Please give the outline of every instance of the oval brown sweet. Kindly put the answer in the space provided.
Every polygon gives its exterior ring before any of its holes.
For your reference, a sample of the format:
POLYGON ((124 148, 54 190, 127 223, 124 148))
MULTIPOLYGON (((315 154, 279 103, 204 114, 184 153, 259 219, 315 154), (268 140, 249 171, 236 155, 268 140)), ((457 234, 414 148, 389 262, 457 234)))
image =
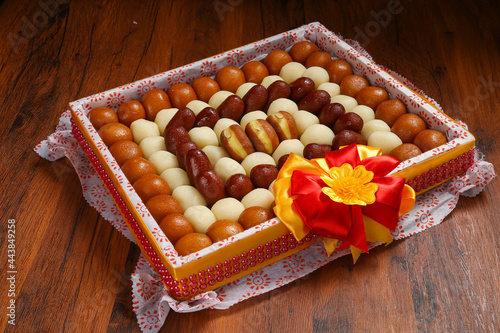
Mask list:
POLYGON ((175 154, 177 157, 179 165, 180 168, 185 169, 186 165, 185 164, 186 155, 189 150, 194 149, 198 149, 198 148, 197 144, 191 141, 187 141, 181 143, 177 145, 176 149, 175 154))
POLYGON ((215 125, 220 118, 219 113, 214 108, 210 107, 206 107, 199 112, 197 116, 196 114, 196 119, 194 125, 196 127, 208 127, 213 129, 215 125))
POLYGON ((234 124, 229 127, 225 129, 221 132, 220 138, 221 144, 231 157, 239 163, 241 163, 245 157, 254 152, 256 152, 250 140, 244 130, 238 124, 234 124))
POLYGON ((275 217, 275 214, 271 210, 261 207, 257 206, 253 206, 246 209, 241 213, 238 222, 245 230, 249 229, 253 227, 269 220, 275 217))
POLYGON ((254 111, 263 110, 264 106, 265 106, 268 99, 268 90, 260 84, 257 84, 248 91, 243 98, 244 106, 245 104, 244 114, 254 111))
POLYGON ((390 99, 392 100, 387 100, 380 103, 377 107, 375 113, 375 118, 383 121, 387 123, 389 127, 392 127, 395 121, 401 116, 407 113, 406 107, 403 102, 398 99, 390 99))
POLYGON ((243 227, 238 223, 234 221, 227 219, 224 219, 213 222, 207 230, 207 235, 211 239, 213 243, 215 243, 228 238, 237 234, 244 231, 243 227))
POLYGON ((225 189, 225 185, 221 177, 212 170, 205 170, 200 173, 195 179, 195 186, 201 194, 207 203, 207 206, 210 207, 218 201, 222 199, 227 197, 225 189))
POLYGON ((261 119, 257 119, 250 122, 246 125, 245 132, 254 146, 255 150, 269 154, 272 154, 278 146, 280 142, 278 136, 275 131, 273 127, 265 120, 261 119))
POLYGON ((109 149, 110 152, 113 156, 119 165, 121 166, 130 159, 138 157, 142 157, 142 152, 139 146, 135 142, 128 140, 121 140, 114 143, 109 149))
POLYGON ((313 80, 307 77, 301 77, 293 81, 290 85, 290 91, 291 89, 290 97, 294 102, 299 103, 304 97, 310 93, 315 90, 315 84, 313 80))
POLYGON ((243 114, 245 109, 245 104, 239 96, 235 95, 230 95, 223 101, 217 109, 217 111, 219 114, 220 118, 228 118, 238 122, 243 114))
POLYGON ((386 90, 382 88, 373 86, 369 86, 360 90, 356 95, 356 99, 359 105, 364 105, 369 107, 376 111, 377 106, 381 103, 385 101, 389 100, 389 96, 386 90))
POLYGON ((333 58, 329 53, 322 51, 317 51, 310 54, 305 63, 305 67, 307 68, 315 66, 325 68, 326 65, 333 60, 333 58))
POLYGON ((289 154, 284 154, 286 155, 281 156, 278 161, 277 166, 278 169, 281 169, 286 162, 289 156, 289 154))
POLYGON ((390 155, 396 158, 400 161, 404 161, 422 154, 422 152, 420 148, 416 145, 411 143, 404 143, 394 148, 390 153, 390 155))
POLYGON ((162 194, 170 194, 170 188, 166 180, 156 174, 146 174, 137 179, 133 184, 133 186, 136 192, 143 201, 143 202, 147 202, 151 198, 157 195, 162 194))
POLYGON ((277 177, 279 171, 277 167, 271 164, 261 164, 252 168, 250 174, 250 178, 253 184, 258 188, 263 188, 268 189, 270 185, 277 177))
POLYGON ((256 61, 250 61, 241 67, 241 69, 244 73, 247 82, 251 82, 253 83, 260 84, 261 83, 263 79, 269 75, 269 71, 267 67, 262 62, 256 61))
POLYGON ((214 93, 220 91, 220 87, 218 83, 213 79, 209 77, 200 77, 193 81, 192 85, 191 85, 195 92, 199 100, 209 103, 208 102, 214 93))
POLYGON ((168 151, 176 155, 177 144, 178 145, 184 142, 191 141, 187 130, 182 126, 171 126, 173 127, 165 128, 163 135, 167 150, 168 151))
POLYGON ((207 236, 203 234, 197 233, 190 233, 180 238, 175 244, 174 247, 177 252, 179 256, 185 256, 199 251, 203 249, 212 245, 211 239, 207 236))
POLYGON ((342 80, 340 84, 340 91, 342 95, 346 95, 351 97, 355 97, 359 91, 360 91, 364 88, 369 86, 369 84, 367 80, 363 77, 359 75, 346 75, 342 80))
POLYGON ((172 244, 174 244, 181 238, 186 235, 190 233, 194 233, 194 229, 189 221, 184 215, 177 213, 173 213, 164 217, 159 224, 160 229, 164 232, 165 235, 172 244))
POLYGON ((333 127, 333 130, 335 134, 337 134, 344 130, 351 130, 359 133, 363 127, 364 121, 358 114, 351 112, 342 115, 338 118, 333 127))
POLYGON ((340 147, 349 145, 353 143, 359 144, 362 145, 367 145, 367 142, 365 138, 360 134, 351 130, 343 130, 335 136, 332 142, 332 149, 337 151, 340 147))
POLYGON ((132 122, 139 119, 146 119, 146 113, 143 106, 139 101, 135 100, 131 100, 125 102, 119 106, 117 113, 118 118, 121 123, 129 127, 132 122))
POLYGON ((167 91, 170 101, 173 107, 180 109, 185 107, 190 102, 197 99, 197 95, 193 88, 189 85, 184 83, 177 83, 170 87, 167 91))
POLYGON ((446 136, 442 132, 435 130, 430 129, 426 129, 418 133, 415 137, 413 143, 416 145, 424 152, 431 150, 444 144, 447 142, 446 136))
POLYGON ((263 110, 263 111, 267 111, 271 103, 280 98, 289 98, 291 91, 290 87, 285 81, 279 80, 274 82, 267 88, 268 92, 268 98, 263 110))
POLYGON ((338 119, 338 118, 344 114, 345 114, 345 109, 343 105, 339 103, 331 103, 326 105, 321 109, 321 110, 318 116, 320 123, 331 128, 332 128, 335 123, 338 119))
POLYGON ((162 221, 167 215, 172 214, 182 214, 182 209, 178 201, 170 195, 166 194, 160 194, 150 198, 145 204, 149 211, 153 217, 158 223, 162 221))
POLYGON ((195 185, 197 177, 204 172, 212 170, 212 167, 210 161, 205 153, 201 149, 195 148, 197 149, 192 149, 187 151, 185 158, 185 165, 186 171, 190 180, 193 185, 195 185))
POLYGON ((298 106, 299 110, 303 110, 308 111, 316 115, 318 115, 322 108, 326 105, 330 103, 331 98, 329 93, 323 90, 315 90, 306 95, 299 103, 298 106))
POLYGON ((165 130, 168 128, 175 126, 182 126, 188 131, 192 129, 196 120, 196 116, 192 110, 186 107, 183 107, 178 110, 171 119, 165 128, 165 130))
POLYGON ((149 121, 154 121, 158 112, 164 109, 168 109, 172 107, 172 105, 168 96, 163 90, 157 89, 152 89, 143 95, 140 101, 144 108, 146 113, 146 119, 151 120, 149 121))
POLYGON ((231 91, 229 92, 235 93, 239 86, 246 82, 244 72, 240 69, 234 66, 225 66, 220 69, 216 74, 215 79, 219 85, 222 90, 231 91))
POLYGON ((121 123, 109 123, 102 126, 98 131, 98 133, 104 143, 109 147, 116 142, 122 140, 133 140, 133 135, 129 127, 121 123))
POLYGON ((324 144, 311 143, 307 145, 306 145, 303 151, 303 155, 305 159, 324 158, 325 154, 333 150, 332 145, 324 144))
POLYGON ((124 163, 121 167, 122 171, 132 185, 137 180, 142 176, 148 174, 156 174, 156 171, 153 165, 149 161, 142 157, 136 157, 130 159, 124 163))
POLYGON ((280 72, 282 67, 286 64, 293 61, 293 60, 289 53, 283 50, 273 50, 267 55, 263 61, 264 65, 266 66, 268 70, 270 75, 278 75, 280 72))
POLYGON ((93 109, 89 112, 88 117, 90 121, 96 130, 98 130, 104 125, 110 123, 116 123, 119 121, 116 112, 109 108, 105 107, 99 107, 93 109))
POLYGON ((353 74, 352 68, 348 63, 344 61, 339 59, 335 59, 325 65, 325 69, 326 69, 329 75, 330 81, 331 82, 338 84, 340 84, 345 77, 353 74))
POLYGON ((267 117, 266 120, 274 129, 277 135, 280 142, 285 140, 292 139, 298 139, 298 132, 296 123, 294 118, 289 112, 285 111, 280 111, 276 113, 267 117))
POLYGON ((396 120, 390 130, 395 133, 402 141, 404 143, 412 143, 417 134, 426 129, 426 125, 423 119, 417 115, 409 113, 406 113, 400 117, 396 120))
POLYGON ((302 41, 295 43, 289 51, 290 55, 295 62, 298 62, 304 64, 309 56, 313 53, 318 51, 319 50, 318 46, 313 43, 309 41, 302 41))
POLYGON ((255 188, 250 178, 244 174, 232 174, 227 180, 225 185, 226 191, 229 196, 241 201, 243 197, 255 188))

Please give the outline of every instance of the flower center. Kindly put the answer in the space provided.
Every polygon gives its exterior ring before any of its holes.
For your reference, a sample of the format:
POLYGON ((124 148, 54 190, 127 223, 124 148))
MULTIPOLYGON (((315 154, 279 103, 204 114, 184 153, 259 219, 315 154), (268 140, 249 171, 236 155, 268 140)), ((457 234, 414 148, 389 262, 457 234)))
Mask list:
POLYGON ((370 182, 373 178, 374 174, 372 171, 368 171, 363 165, 358 165, 354 170, 351 165, 346 163, 339 167, 334 167, 330 169, 328 173, 321 176, 321 178, 327 186, 322 188, 322 192, 326 194, 331 200, 348 205, 360 205, 365 206, 374 203, 376 199, 375 194, 378 188, 376 184, 370 182))

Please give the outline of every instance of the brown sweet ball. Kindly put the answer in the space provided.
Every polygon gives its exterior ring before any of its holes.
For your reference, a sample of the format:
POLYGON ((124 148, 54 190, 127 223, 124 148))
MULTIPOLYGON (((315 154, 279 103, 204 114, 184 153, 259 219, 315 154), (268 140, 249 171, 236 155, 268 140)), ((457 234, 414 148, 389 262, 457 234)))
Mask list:
POLYGON ((307 68, 315 66, 325 68, 328 63, 332 61, 333 61, 333 57, 328 53, 323 51, 316 51, 311 54, 307 59, 305 63, 305 67, 307 68))
POLYGON ((98 131, 99 135, 105 144, 109 147, 116 142, 122 140, 128 140, 133 141, 133 135, 129 127, 125 126, 124 124, 118 123, 110 123, 102 126, 98 131))
POLYGON ((436 130, 428 129, 422 131, 415 136, 413 143, 416 145, 424 152, 431 150, 446 143, 447 141, 446 136, 441 132, 436 130))
POLYGON ((215 77, 215 79, 219 85, 222 90, 231 91, 229 92, 235 93, 239 86, 246 82, 245 80, 245 76, 244 72, 240 69, 234 66, 225 66, 218 71, 215 77))
POLYGON ((105 107, 99 107, 93 109, 89 112, 88 117, 90 121, 96 130, 98 130, 104 125, 110 123, 117 123, 118 121, 118 117, 116 113, 112 109, 105 107))
POLYGON ((350 130, 343 130, 335 136, 332 142, 332 150, 336 150, 343 146, 347 146, 353 143, 355 143, 361 145, 367 145, 367 140, 360 134, 354 131, 350 130))
POLYGON ((182 237, 175 243, 174 247, 180 256, 185 256, 199 251, 213 244, 209 237, 203 234, 197 233, 191 233, 182 237))
POLYGON ((146 119, 146 114, 145 110, 143 106, 139 101, 135 100, 131 100, 126 102, 125 102, 118 108, 117 115, 120 122, 129 127, 132 122, 139 119, 146 119))
POLYGON ((340 84, 340 91, 342 95, 346 95, 351 97, 355 97, 359 91, 360 91, 364 88, 369 86, 369 84, 367 80, 363 77, 358 75, 346 75, 342 80, 340 84))
POLYGON ((377 107, 375 113, 375 118, 382 120, 387 123, 389 127, 392 127, 395 121, 401 116, 407 113, 406 107, 403 102, 398 99, 390 99, 392 100, 387 100, 380 103, 377 107))
POLYGON ((157 222, 162 221, 167 215, 172 214, 182 214, 182 209, 179 203, 175 198, 170 195, 166 194, 159 194, 151 198, 146 202, 146 206, 153 217, 157 222))
POLYGON ((254 186, 250 178, 244 174, 238 173, 240 174, 234 174, 229 177, 226 182, 225 187, 226 191, 229 196, 234 198, 240 201, 242 200, 244 196, 254 189, 254 186))
POLYGON ((156 174, 146 174, 137 179, 133 184, 135 190, 143 202, 147 202, 151 198, 157 195, 162 194, 171 194, 170 188, 166 180, 156 174))
POLYGON ((167 91, 170 100, 173 107, 178 109, 183 108, 190 102, 197 99, 197 96, 194 90, 190 85, 182 83, 177 83, 170 87, 167 91))
POLYGON ((228 219, 223 219, 217 221, 210 225, 210 226, 207 230, 207 235, 211 239, 213 243, 223 240, 244 231, 243 227, 238 223, 228 219))
POLYGON ((372 110, 376 110, 377 106, 381 103, 385 101, 389 100, 389 96, 386 90, 382 88, 373 86, 369 86, 360 90, 356 96, 356 101, 357 99, 358 104, 367 106, 371 108, 372 110))
POLYGON ((329 75, 330 81, 331 82, 338 84, 340 84, 345 77, 353 74, 350 64, 344 61, 339 59, 335 59, 325 65, 325 69, 326 69, 329 75))
POLYGON ((238 222, 245 230, 264 222, 275 217, 275 215, 272 210, 257 206, 253 206, 246 209, 241 213, 238 222))
POLYGON ((170 100, 167 94, 162 90, 158 89, 154 89, 145 93, 142 97, 140 101, 144 108, 146 113, 146 119, 151 120, 149 121, 154 121, 158 112, 164 109, 168 109, 172 107, 170 100))
POLYGON ((252 82, 258 84, 260 84, 265 77, 269 75, 269 71, 267 67, 262 62, 258 61, 250 61, 241 67, 241 69, 244 73, 247 82, 252 82))
POLYGON ((409 113, 403 115, 396 120, 390 130, 395 133, 401 139, 403 143, 411 143, 414 139, 417 134, 426 129, 426 125, 423 119, 417 115, 409 113))
POLYGON ((153 165, 149 161, 142 157, 136 157, 130 159, 123 164, 121 168, 123 172, 131 184, 132 184, 138 179, 142 176, 148 174, 156 174, 156 171, 153 165))
POLYGON ((194 229, 188 219, 183 215, 179 213, 174 213, 168 215, 163 218, 159 224, 159 226, 171 243, 174 244, 181 238, 187 234, 194 233, 194 229))
POLYGON ((209 103, 208 102, 214 93, 220 91, 220 87, 218 83, 213 79, 209 77, 200 77, 193 81, 192 86, 199 100, 209 103))
POLYGON ((139 146, 135 142, 128 140, 121 140, 114 143, 109 149, 110 152, 113 156, 119 165, 122 166, 124 163, 133 158, 142 157, 142 152, 139 146))
POLYGON ((390 155, 396 158, 400 161, 404 161, 417 156, 421 154, 422 152, 420 148, 414 144, 410 143, 404 143, 394 148, 390 153, 390 155))
POLYGON ((292 47, 289 52, 291 57, 292 57, 293 61, 298 62, 304 64, 309 56, 313 53, 319 51, 319 50, 318 46, 313 43, 309 41, 302 41, 295 43, 292 47))
POLYGON ((264 65, 267 67, 270 75, 279 75, 282 67, 286 64, 293 61, 293 60, 289 53, 283 50, 273 50, 267 55, 263 61, 264 65))

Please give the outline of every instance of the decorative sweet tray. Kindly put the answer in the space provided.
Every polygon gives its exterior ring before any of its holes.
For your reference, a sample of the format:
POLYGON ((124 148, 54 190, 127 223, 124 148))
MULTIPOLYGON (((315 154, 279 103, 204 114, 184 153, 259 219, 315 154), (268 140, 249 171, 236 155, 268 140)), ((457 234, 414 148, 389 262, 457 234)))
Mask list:
POLYGON ((70 107, 72 115, 73 133, 113 198, 140 248, 156 271, 163 277, 163 281, 173 297, 180 299, 188 299, 199 293, 214 289, 309 246, 319 238, 313 233, 298 241, 281 221, 275 218, 197 252, 186 256, 178 256, 173 246, 165 236, 105 145, 87 117, 90 110, 97 107, 108 107, 116 110, 123 102, 139 98, 151 89, 161 89, 165 91, 175 83, 189 83, 201 76, 214 76, 219 69, 227 65, 240 66, 251 60, 261 60, 271 51, 277 49, 288 49, 297 41, 310 40, 322 50, 350 63, 355 73, 366 77, 370 84, 386 89, 390 96, 401 100, 410 112, 419 115, 426 123, 428 127, 446 133, 448 143, 401 163, 390 175, 404 177, 407 184, 419 193, 438 185, 467 170, 474 160, 474 137, 460 125, 445 115, 427 98, 419 91, 402 83, 396 74, 376 64, 362 49, 352 46, 319 23, 312 23, 296 29, 244 46, 132 83, 71 102, 70 107))

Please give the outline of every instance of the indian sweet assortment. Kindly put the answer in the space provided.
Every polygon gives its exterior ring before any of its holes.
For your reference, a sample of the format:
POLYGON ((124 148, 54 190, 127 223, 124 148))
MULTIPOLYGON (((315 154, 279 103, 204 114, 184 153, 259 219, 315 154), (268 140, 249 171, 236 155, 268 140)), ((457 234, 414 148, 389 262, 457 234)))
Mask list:
POLYGON ((272 187, 281 167, 292 152, 308 159, 321 158, 328 152, 353 143, 381 148, 383 154, 389 154, 402 162, 446 143, 447 139, 443 133, 428 128, 424 120, 416 114, 408 113, 404 103, 397 99, 391 99, 386 89, 370 85, 365 77, 354 74, 349 64, 322 51, 311 41, 301 41, 293 45, 289 51, 273 50, 261 61, 250 61, 241 67, 227 66, 220 69, 214 77, 200 77, 190 84, 180 83, 174 84, 165 91, 157 89, 148 91, 141 99, 124 102, 116 112, 108 108, 94 108, 89 113, 89 119, 141 199, 180 256, 195 252, 273 218, 274 195, 272 187))

